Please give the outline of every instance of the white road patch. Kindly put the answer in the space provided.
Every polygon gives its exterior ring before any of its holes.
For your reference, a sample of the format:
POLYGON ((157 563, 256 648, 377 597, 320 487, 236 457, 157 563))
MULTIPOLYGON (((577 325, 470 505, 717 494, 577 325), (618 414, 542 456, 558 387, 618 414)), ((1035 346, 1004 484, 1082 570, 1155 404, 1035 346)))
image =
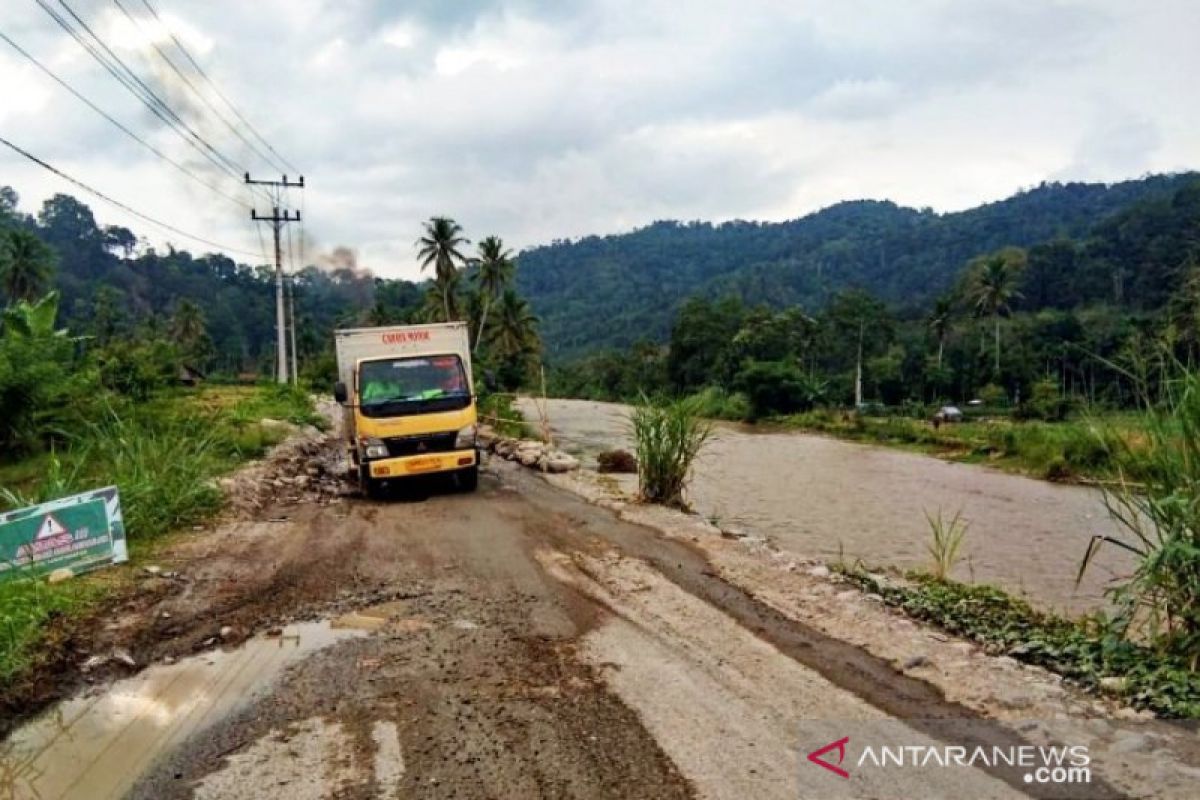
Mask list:
MULTIPOLYGON (((849 795, 845 781, 804 761, 803 753, 825 743, 804 741, 804 722, 815 720, 855 720, 855 731, 872 730, 872 720, 892 734, 896 724, 875 708, 788 657, 719 610, 680 589, 641 561, 612 556, 601 559, 543 551, 537 557, 550 574, 572 584, 612 608, 618 615, 586 635, 580 656, 600 669, 608 686, 638 713, 644 725, 702 797, 735 800, 751 796, 763 800, 840 796, 873 797, 899 796, 1001 798, 1021 796, 1004 783, 980 771, 946 771, 936 785, 897 786, 896 778, 857 775, 849 795)), ((906 742, 934 744, 913 730, 906 742)))
POLYGON ((228 757, 223 768, 204 777, 196 787, 195 797, 199 800, 253 800, 266 797, 285 797, 289 800, 320 800, 330 797, 352 785, 364 782, 354 763, 352 742, 340 723, 328 723, 320 718, 310 718, 287 730, 273 730, 246 749, 228 757))
POLYGON ((379 796, 385 800, 394 800, 399 797, 400 783, 405 773, 405 765, 396 722, 380 720, 374 723, 372 729, 372 738, 375 744, 374 765, 374 777, 379 796))

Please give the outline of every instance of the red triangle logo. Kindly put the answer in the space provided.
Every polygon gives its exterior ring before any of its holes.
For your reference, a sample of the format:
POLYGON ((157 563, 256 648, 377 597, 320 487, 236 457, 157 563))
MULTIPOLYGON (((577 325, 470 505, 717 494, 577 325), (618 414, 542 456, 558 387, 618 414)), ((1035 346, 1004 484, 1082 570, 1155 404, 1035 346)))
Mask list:
POLYGON ((840 766, 844 762, 849 737, 847 736, 830 743, 815 751, 809 753, 806 757, 809 761, 834 773, 843 778, 849 779, 849 773, 840 766), (834 750, 838 751, 837 765, 824 760, 822 756, 834 750))

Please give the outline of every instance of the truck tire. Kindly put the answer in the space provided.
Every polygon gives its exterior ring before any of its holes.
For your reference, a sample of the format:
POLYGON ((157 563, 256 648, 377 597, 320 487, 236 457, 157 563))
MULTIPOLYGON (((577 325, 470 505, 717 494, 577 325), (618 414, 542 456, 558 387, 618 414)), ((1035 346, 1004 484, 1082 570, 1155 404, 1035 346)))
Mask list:
POLYGON ((457 476, 458 486, 461 491, 469 493, 476 490, 478 485, 479 471, 479 466, 477 464, 472 466, 458 471, 457 476))

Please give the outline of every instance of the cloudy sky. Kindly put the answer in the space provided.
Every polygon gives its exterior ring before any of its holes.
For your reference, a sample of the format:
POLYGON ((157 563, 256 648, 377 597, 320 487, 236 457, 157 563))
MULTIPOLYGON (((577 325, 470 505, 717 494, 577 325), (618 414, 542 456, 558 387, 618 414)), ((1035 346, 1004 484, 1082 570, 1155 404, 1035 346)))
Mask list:
MULTIPOLYGON (((455 216, 474 239, 494 232, 516 248, 591 233, 621 232, 661 218, 786 220, 840 200, 870 197, 950 211, 1003 197, 1044 180, 1119 180, 1150 172, 1200 168, 1200 109, 1193 80, 1200 71, 1200 4, 1192 0, 1080 0, 733 1, 599 0, 329 0, 150 0, 166 24, 156 23, 141 0, 120 0, 133 22, 111 0, 66 0, 81 19, 228 159, 266 177, 273 170, 176 77, 154 49, 155 44, 186 69, 165 28, 178 37, 244 115, 310 183, 303 200, 312 253, 347 245, 378 275, 416 277, 412 246, 421 220, 437 213, 455 216)), ((245 209, 201 186, 150 154, 0 41, 0 135, 131 206, 189 232, 253 253, 261 248, 245 209)), ((242 202, 248 193, 158 121, 31 0, 0 0, 0 29, 54 72, 163 152, 242 202)), ((0 183, 15 186, 27 211, 69 185, 0 148, 0 183)), ((153 242, 205 249, 89 199, 101 222, 126 224, 153 242)), ((210 94, 207 101, 234 122, 233 114, 210 94)))

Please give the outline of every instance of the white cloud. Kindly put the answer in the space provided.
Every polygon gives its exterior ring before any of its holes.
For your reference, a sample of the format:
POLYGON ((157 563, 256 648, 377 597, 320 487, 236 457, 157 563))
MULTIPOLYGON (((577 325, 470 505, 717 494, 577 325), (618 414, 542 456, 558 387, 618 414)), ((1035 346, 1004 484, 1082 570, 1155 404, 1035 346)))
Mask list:
MULTIPOLYGON (((416 276, 412 245, 421 220, 436 212, 455 215, 475 239, 494 232, 518 247, 562 237, 627 229, 660 218, 791 218, 844 198, 885 197, 913 205, 955 209, 998 198, 1048 178, 1114 180, 1150 171, 1196 167, 1200 161, 1200 107, 1191 101, 1200 55, 1191 40, 1200 26, 1200 3, 1170 0, 1136 6, 1115 0, 1061 0, 1057 2, 921 0, 900 4, 845 0, 798 4, 789 0, 721 0, 683 5, 665 0, 493 0, 336 3, 331 0, 272 0, 191 4, 153 0, 169 25, 253 123, 306 177, 309 232, 325 248, 344 243, 359 248, 363 264, 388 275, 416 276)), ((191 231, 256 251, 258 242, 244 212, 194 186, 24 64, 14 52, 0 55, 6 101, 0 111, 3 134, 134 205, 191 231)), ((43 15, 30 14, 7 31, 74 85, 170 154, 213 178, 205 161, 155 119, 43 15)), ((185 105, 202 135, 258 175, 272 169, 172 82, 148 44, 173 47, 158 27, 140 31, 105 3, 89 3, 82 11, 134 68, 158 81, 172 101, 185 105)), ((31 207, 64 186, 35 167, 2 156, 6 176, 31 207)), ((99 218, 158 234, 96 203, 99 218)))

